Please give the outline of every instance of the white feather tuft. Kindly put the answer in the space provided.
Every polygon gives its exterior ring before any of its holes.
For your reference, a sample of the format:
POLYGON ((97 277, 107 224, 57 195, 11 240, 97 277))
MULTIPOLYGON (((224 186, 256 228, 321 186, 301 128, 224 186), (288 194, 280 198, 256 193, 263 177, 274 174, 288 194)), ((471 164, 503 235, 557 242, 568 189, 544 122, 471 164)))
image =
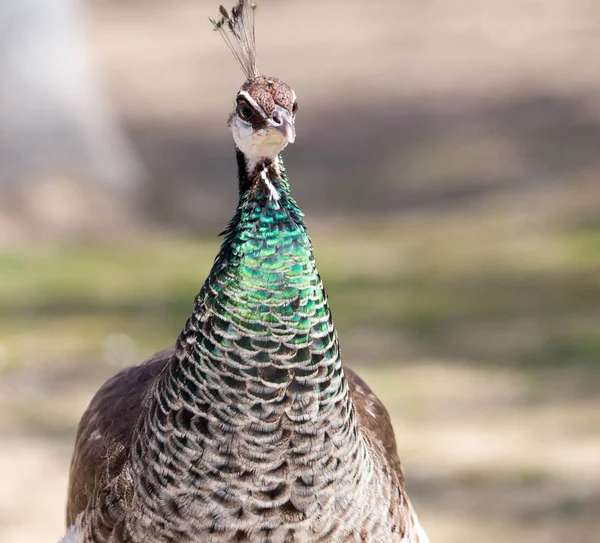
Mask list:
POLYGON ((77 528, 76 525, 72 525, 67 531, 65 535, 60 539, 58 543, 84 543, 83 538, 77 528))

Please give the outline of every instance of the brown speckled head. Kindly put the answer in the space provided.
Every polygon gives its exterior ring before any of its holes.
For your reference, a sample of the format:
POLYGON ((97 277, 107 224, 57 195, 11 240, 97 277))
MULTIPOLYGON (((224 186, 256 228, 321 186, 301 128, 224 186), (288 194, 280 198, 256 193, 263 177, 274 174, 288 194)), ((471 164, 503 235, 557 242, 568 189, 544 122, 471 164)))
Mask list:
MULTIPOLYGON (((241 87, 240 91, 246 91, 267 116, 271 117, 277 104, 291 113, 295 113, 294 109, 294 105, 296 101, 296 96, 293 90, 284 82, 276 78, 261 75, 255 78, 249 80, 241 87)), ((238 97, 243 96, 238 93, 238 97)))
POLYGON ((252 163, 263 158, 272 159, 280 153, 287 144, 295 142, 295 119, 298 106, 295 93, 288 85, 279 79, 260 75, 250 79, 243 84, 236 96, 235 108, 229 119, 228 125, 233 135, 237 147, 248 159, 252 163))

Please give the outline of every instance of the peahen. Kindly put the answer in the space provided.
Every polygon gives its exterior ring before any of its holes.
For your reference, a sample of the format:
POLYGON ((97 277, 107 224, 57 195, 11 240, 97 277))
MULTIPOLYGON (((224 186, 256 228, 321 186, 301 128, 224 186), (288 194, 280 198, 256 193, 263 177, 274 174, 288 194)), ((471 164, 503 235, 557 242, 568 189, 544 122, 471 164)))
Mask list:
POLYGON ((295 139, 295 121, 298 105, 294 91, 280 79, 260 75, 255 52, 253 4, 240 0, 230 14, 221 6, 221 19, 211 21, 222 34, 248 79, 238 91, 228 124, 235 140, 240 200, 209 275, 196 299, 194 310, 174 346, 114 376, 97 391, 79 424, 71 467, 67 510, 68 540, 87 543, 164 542, 226 543, 233 542, 388 542, 423 543, 427 541, 408 498, 389 415, 377 397, 357 375, 342 365, 337 336, 302 214, 292 195, 280 152, 295 139))

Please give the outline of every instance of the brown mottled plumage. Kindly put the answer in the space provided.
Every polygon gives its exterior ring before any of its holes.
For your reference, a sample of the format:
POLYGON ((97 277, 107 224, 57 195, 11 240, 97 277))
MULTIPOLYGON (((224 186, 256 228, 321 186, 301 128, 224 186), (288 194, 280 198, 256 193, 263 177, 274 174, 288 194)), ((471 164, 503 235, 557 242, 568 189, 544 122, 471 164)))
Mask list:
POLYGON ((253 96, 256 102, 268 116, 272 115, 277 105, 282 107, 289 111, 292 111, 295 99, 295 95, 289 86, 284 82, 276 78, 263 76, 259 76, 249 80, 243 84, 240 90, 247 92, 253 96))
POLYGON ((63 543, 234 543, 427 543, 404 488, 404 478, 388 413, 369 387, 353 372, 342 366, 338 339, 301 212, 292 196, 280 151, 295 138, 296 95, 286 83, 255 74, 254 31, 245 28, 251 9, 247 0, 240 0, 230 16, 224 9, 217 29, 230 28, 234 40, 227 42, 244 69, 252 75, 238 92, 229 124, 236 146, 240 199, 211 272, 196 299, 194 310, 173 348, 160 352, 141 364, 121 371, 100 388, 80 421, 71 467, 67 511, 68 532, 63 543))
MULTIPOLYGON (((107 509, 127 507, 127 502, 134 490, 123 485, 121 492, 123 502, 116 502, 110 506, 110 496, 113 483, 131 468, 126 463, 143 411, 148 408, 149 396, 158 376, 166 367, 173 356, 175 348, 171 347, 154 355, 145 361, 122 371, 106 382, 95 395, 79 424, 71 467, 67 508, 67 526, 75 525, 79 515, 95 503, 108 503, 107 509)), ((424 535, 420 530, 404 489, 404 477, 397 453, 394 433, 387 410, 365 382, 352 370, 345 368, 345 376, 362 434, 381 455, 383 462, 382 469, 389 470, 394 474, 393 478, 399 490, 396 504, 399 508, 403 502, 407 506, 407 515, 403 520, 402 532, 407 534, 412 523, 413 537, 405 541, 425 543, 424 535)), ((356 541, 372 541, 366 537, 356 541)), ((107 510, 106 517, 112 517, 111 512, 107 510)))

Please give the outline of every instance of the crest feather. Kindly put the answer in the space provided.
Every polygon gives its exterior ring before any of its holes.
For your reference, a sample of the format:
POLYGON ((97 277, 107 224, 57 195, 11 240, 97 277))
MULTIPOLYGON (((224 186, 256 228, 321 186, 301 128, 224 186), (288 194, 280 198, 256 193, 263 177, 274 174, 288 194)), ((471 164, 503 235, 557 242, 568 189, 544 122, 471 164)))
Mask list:
POLYGON ((236 6, 231 9, 231 15, 222 5, 219 7, 220 19, 209 18, 215 30, 220 32, 223 38, 248 80, 260 76, 256 53, 254 18, 254 11, 257 5, 247 0, 239 0, 236 6))

